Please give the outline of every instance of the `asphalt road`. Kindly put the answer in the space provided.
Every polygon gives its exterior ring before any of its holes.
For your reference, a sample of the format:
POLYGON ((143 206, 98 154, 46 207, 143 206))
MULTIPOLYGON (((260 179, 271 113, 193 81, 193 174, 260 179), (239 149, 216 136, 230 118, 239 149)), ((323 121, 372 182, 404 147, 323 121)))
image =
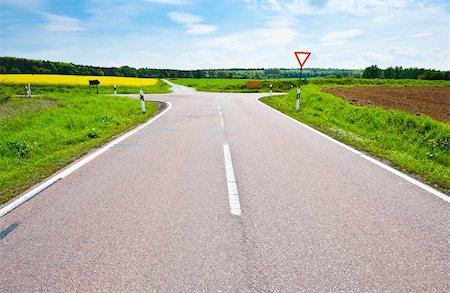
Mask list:
POLYGON ((171 102, 172 108, 159 119, 105 152, 68 176, 54 184, 0 220, 0 292, 358 292, 450 292, 450 205, 437 197, 273 111, 257 101, 259 94, 230 94, 200 93, 177 86, 173 94, 145 96, 149 99, 171 102))

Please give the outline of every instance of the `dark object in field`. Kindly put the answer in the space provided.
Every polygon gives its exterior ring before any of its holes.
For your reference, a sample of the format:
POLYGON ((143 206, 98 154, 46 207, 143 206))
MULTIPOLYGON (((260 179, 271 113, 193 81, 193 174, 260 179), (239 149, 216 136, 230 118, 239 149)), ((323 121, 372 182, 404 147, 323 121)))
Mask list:
POLYGON ((262 85, 261 81, 248 81, 247 84, 247 88, 252 89, 260 89, 262 85))
POLYGON ((100 83, 100 81, 98 80, 89 80, 89 85, 90 95, 91 93, 91 86, 96 86, 97 94, 99 94, 98 90, 98 86, 100 83))

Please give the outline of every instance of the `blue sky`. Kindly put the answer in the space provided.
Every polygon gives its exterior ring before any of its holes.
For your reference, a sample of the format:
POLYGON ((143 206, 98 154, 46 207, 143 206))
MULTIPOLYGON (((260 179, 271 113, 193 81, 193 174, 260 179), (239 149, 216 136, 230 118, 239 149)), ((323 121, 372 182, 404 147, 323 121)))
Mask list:
POLYGON ((0 0, 0 56, 12 56, 102 66, 122 66, 187 69, 216 68, 269 68, 273 67, 294 68, 298 66, 293 52, 300 50, 313 52, 305 67, 340 68, 358 69, 375 64, 383 68, 388 66, 421 67, 448 70, 450 66, 449 47, 450 5, 447 1, 403 0, 221 0, 213 1, 191 0, 0 0))

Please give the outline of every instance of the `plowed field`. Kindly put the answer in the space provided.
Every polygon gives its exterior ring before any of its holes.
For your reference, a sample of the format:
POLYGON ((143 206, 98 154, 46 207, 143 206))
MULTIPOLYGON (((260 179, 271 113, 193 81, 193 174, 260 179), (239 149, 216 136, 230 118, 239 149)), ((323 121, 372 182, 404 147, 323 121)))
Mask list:
POLYGON ((381 87, 363 87, 341 88, 328 88, 323 91, 345 99, 353 104, 362 105, 374 105, 389 108, 397 109, 409 112, 418 115, 428 115, 436 119, 447 122, 450 121, 450 87, 381 87))

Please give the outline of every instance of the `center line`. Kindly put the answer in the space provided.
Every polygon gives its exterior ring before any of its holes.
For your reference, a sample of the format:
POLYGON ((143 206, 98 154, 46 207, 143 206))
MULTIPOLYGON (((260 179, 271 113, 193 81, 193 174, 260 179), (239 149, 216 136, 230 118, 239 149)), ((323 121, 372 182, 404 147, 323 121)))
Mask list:
POLYGON ((238 216, 242 215, 241 214, 241 210, 238 193, 237 189, 236 182, 231 159, 230 149, 228 144, 224 144, 223 147, 225 163, 226 175, 227 179, 228 193, 230 209, 231 214, 238 216))
POLYGON ((222 110, 219 99, 217 96, 217 104, 219 112, 221 127, 223 128, 225 127, 224 122, 222 110))
POLYGON ((220 111, 219 113, 221 126, 223 129, 225 125, 224 126, 224 121, 222 112, 220 111))

